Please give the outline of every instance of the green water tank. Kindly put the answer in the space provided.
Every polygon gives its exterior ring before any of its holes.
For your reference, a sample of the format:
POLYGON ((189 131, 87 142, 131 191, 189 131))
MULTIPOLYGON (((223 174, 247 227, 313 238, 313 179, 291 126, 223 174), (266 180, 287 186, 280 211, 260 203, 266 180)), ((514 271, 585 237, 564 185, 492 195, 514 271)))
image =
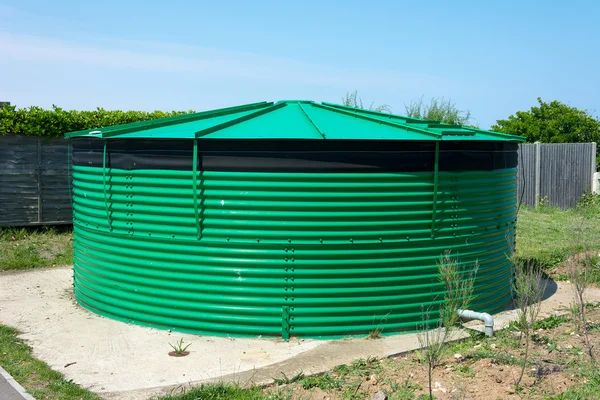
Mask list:
POLYGON ((483 313, 502 310, 510 301, 511 263, 507 257, 513 245, 516 216, 516 184, 517 150, 520 137, 330 104, 307 101, 265 102, 151 121, 70 133, 74 216, 74 282, 76 302, 92 312, 126 322, 207 335, 336 338, 366 334, 377 328, 385 335, 415 330, 424 321, 435 325, 443 293, 438 271, 438 259, 448 251, 468 272, 478 263, 472 308, 483 313))

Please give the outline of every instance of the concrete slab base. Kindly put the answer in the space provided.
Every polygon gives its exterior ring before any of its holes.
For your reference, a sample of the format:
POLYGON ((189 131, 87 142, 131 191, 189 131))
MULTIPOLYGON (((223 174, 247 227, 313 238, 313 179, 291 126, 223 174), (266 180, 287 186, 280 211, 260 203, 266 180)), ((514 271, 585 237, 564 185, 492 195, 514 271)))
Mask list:
MULTIPOLYGON (((215 381, 230 381, 260 384, 270 383, 274 377, 280 377, 282 372, 291 377, 302 370, 307 375, 326 371, 337 365, 349 363, 358 358, 391 356, 419 348, 418 337, 413 334, 392 336, 377 340, 359 339, 346 339, 337 341, 293 340, 289 342, 271 339, 248 339, 208 337, 170 332, 126 324, 95 315, 76 305, 72 296, 72 270, 68 268, 55 268, 16 273, 0 273, 0 322, 17 328, 32 347, 34 355, 75 382, 107 399, 139 400, 180 390, 194 384, 215 381), (190 345, 190 356, 179 358, 169 357, 170 345, 181 338, 190 345)), ((560 312, 572 301, 571 286, 567 282, 550 283, 547 296, 542 305, 542 315, 560 312)), ((497 327, 505 326, 516 316, 516 312, 510 311, 495 316, 497 327)), ((589 292, 588 301, 600 301, 600 289, 589 292)), ((453 339, 465 338, 468 333, 458 331, 453 339)), ((484 329, 480 322, 471 322, 469 327, 484 329)))

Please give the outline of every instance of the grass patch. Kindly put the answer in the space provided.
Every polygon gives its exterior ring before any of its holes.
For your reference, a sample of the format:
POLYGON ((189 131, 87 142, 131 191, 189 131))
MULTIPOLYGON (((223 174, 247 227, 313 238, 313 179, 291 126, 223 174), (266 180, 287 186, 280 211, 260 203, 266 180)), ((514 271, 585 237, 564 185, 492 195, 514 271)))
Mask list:
POLYGON ((0 228, 0 267, 0 271, 13 270, 21 270, 39 267, 48 267, 72 264, 73 260, 72 226, 50 227, 40 227, 14 228, 0 228))
POLYGON ((558 395, 545 398, 548 400, 595 400, 600 398, 600 368, 596 366, 597 367, 584 367, 576 374, 578 379, 584 383, 577 385, 558 395))
POLYGON ((341 380, 337 379, 331 374, 327 372, 327 373, 321 375, 311 376, 303 378, 300 382, 304 389, 309 389, 317 387, 324 391, 341 388, 343 386, 343 382, 341 380))
MULTIPOLYGON (((577 222, 582 220, 593 221, 600 218, 600 204, 591 204, 584 207, 578 207, 567 210, 547 206, 543 206, 536 209, 522 206, 519 212, 517 227, 517 256, 525 261, 532 262, 536 265, 546 269, 554 267, 566 260, 570 254, 573 240, 573 235, 577 230, 577 222)), ((600 224, 588 223, 589 229, 585 233, 585 238, 593 249, 600 247, 600 224)))
POLYGON ((267 393, 262 388, 256 387, 242 387, 238 384, 232 383, 217 383, 215 384, 206 384, 196 388, 187 391, 181 394, 164 396, 159 398, 154 398, 154 400, 287 400, 292 398, 290 392, 282 391, 267 393))
POLYGON ((456 371, 457 371, 466 377, 474 377, 475 375, 474 369, 469 366, 464 364, 463 364, 456 366, 456 371))
MULTIPOLYGON (((573 235, 577 230, 577 221, 585 220, 592 221, 600 219, 600 205, 595 204, 567 210, 563 210, 554 207, 544 206, 535 209, 527 207, 521 207, 518 215, 517 232, 517 256, 525 261, 532 262, 536 265, 546 269, 554 267, 565 261, 570 254, 573 240, 573 235)), ((588 223, 590 229, 586 231, 586 239, 592 248, 600 248, 600 224, 588 223)))
POLYGON ((0 325, 0 365, 10 374, 34 397, 38 400, 101 400, 97 395, 82 388, 71 381, 66 380, 62 374, 51 369, 48 365, 32 356, 31 348, 18 338, 16 329, 0 325))

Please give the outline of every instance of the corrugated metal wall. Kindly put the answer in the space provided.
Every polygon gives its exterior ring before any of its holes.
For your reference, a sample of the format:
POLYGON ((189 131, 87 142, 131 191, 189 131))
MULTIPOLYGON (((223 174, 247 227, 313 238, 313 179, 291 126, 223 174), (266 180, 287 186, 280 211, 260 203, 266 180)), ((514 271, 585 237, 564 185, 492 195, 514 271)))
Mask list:
POLYGON ((439 280, 438 259, 449 250, 469 269, 479 262, 473 308, 487 312, 500 311, 511 298, 510 279, 512 264, 506 256, 510 251, 516 219, 516 169, 440 173, 437 201, 434 195, 434 172, 391 173, 289 173, 204 171, 198 173, 199 215, 194 213, 194 180, 192 171, 110 169, 106 175, 101 167, 75 166, 73 175, 75 216, 74 257, 74 283, 76 300, 86 308, 103 315, 133 323, 210 335, 336 337, 367 334, 379 326, 384 334, 415 329, 422 321, 423 310, 431 309, 431 325, 437 324, 437 304, 443 299, 443 288, 439 280))
MULTIPOLYGON (((60 139, 50 141, 34 137, 0 136, 0 226, 18 226, 44 224, 72 224, 72 216, 68 185, 67 149, 67 141, 60 139)), ((550 204, 565 208, 574 207, 582 194, 591 189, 595 155, 595 144, 591 143, 581 144, 521 144, 519 151, 518 194, 520 203, 534 206, 537 198, 546 198, 550 204), (538 146, 539 166, 536 160, 536 146, 538 146)))
POLYGON ((64 139, 46 140, 41 138, 21 136, 0 136, 0 226, 17 226, 47 224, 68 224, 72 222, 72 215, 69 197, 68 164, 68 144, 64 139))
POLYGON ((595 162, 596 150, 596 143, 547 144, 538 143, 521 145, 519 151, 518 194, 520 202, 534 207, 538 201, 563 208, 575 207, 582 195, 592 189, 593 175, 596 170, 595 162))

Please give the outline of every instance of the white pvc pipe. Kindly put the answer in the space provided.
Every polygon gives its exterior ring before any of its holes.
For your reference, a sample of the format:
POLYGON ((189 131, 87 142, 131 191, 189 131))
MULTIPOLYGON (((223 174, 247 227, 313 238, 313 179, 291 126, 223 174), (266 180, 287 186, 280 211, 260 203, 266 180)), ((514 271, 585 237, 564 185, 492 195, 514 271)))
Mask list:
POLYGON ((485 332, 486 336, 491 337, 493 336, 493 332, 494 322, 493 318, 490 314, 486 313, 481 313, 470 310, 462 310, 457 310, 459 317, 468 320, 479 320, 484 322, 485 332))

